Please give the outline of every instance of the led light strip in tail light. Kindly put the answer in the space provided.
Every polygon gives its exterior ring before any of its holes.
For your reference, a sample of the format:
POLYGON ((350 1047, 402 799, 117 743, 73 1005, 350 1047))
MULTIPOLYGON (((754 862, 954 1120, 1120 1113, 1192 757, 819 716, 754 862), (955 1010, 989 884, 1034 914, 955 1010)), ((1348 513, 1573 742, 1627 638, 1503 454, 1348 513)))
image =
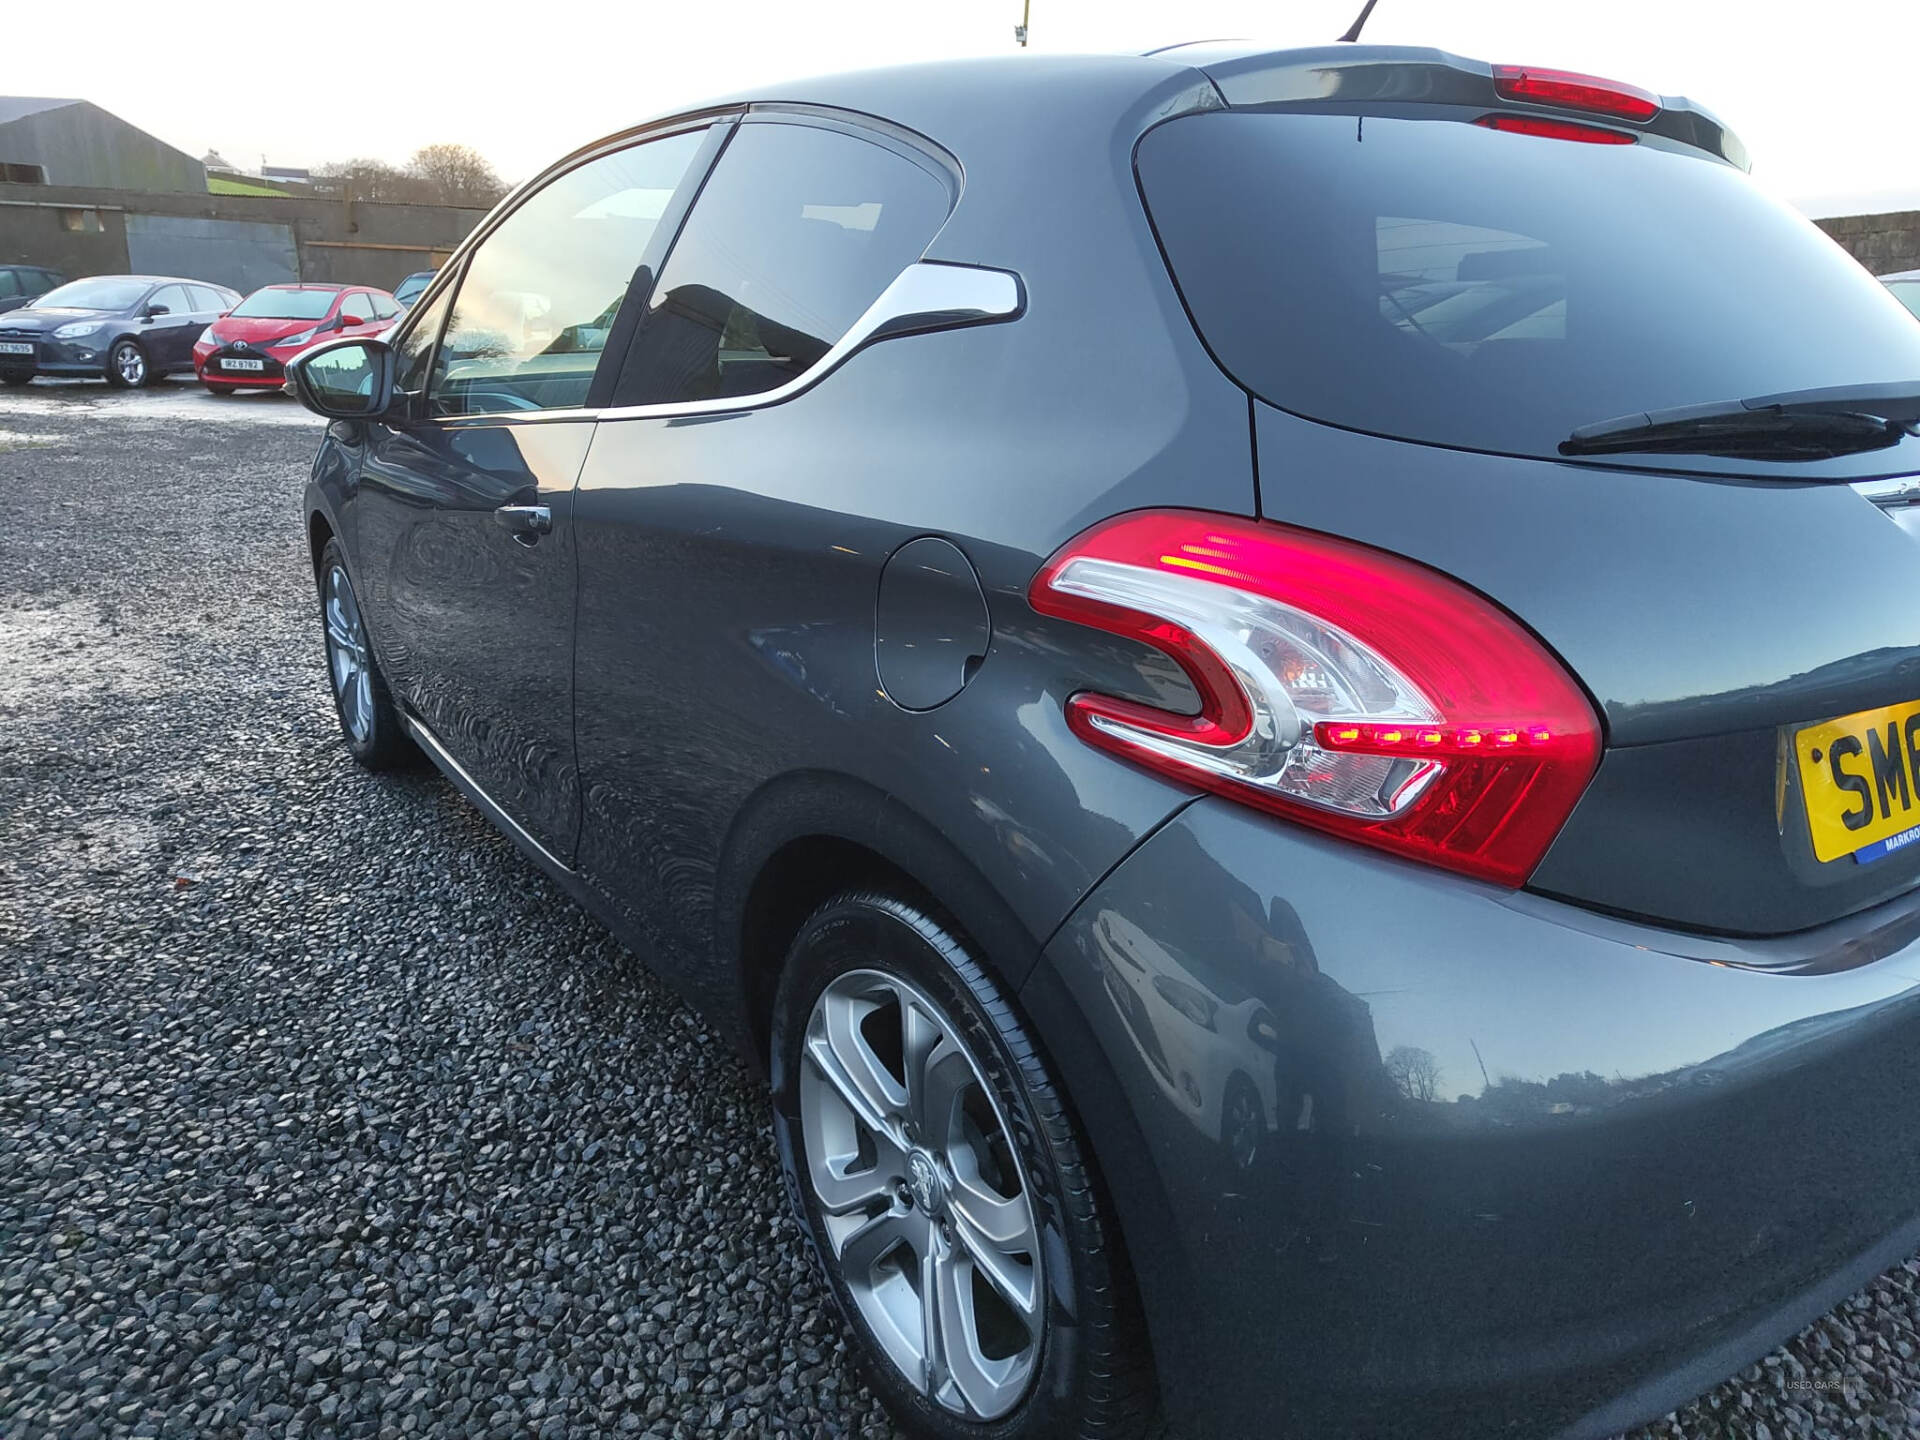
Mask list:
POLYGON ((1051 559, 1033 580, 1028 597, 1036 611, 1146 643, 1176 660, 1200 696, 1198 713, 1182 714, 1090 691, 1067 702, 1069 724, 1088 742, 1174 778, 1377 848, 1500 884, 1521 886, 1546 851, 1593 774, 1601 747, 1600 722, 1580 687, 1538 640, 1487 599, 1426 567, 1358 544, 1274 524, 1188 511, 1156 510, 1119 516, 1082 534, 1051 559))

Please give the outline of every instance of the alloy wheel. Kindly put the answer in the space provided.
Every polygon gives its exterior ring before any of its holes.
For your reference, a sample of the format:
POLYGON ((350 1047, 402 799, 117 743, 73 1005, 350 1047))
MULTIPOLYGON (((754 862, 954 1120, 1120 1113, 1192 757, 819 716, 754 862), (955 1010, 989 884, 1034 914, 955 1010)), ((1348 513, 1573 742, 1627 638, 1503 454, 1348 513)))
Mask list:
POLYGON ((117 374, 128 386, 137 387, 143 382, 147 369, 147 359, 137 345, 124 343, 115 350, 112 359, 117 374))
POLYGON ((374 713, 371 670, 364 627, 352 587, 342 565, 330 566, 325 581, 324 616, 330 677, 343 722, 355 744, 366 744, 371 734, 374 713))
POLYGON ((833 1256, 861 1317, 886 1355, 924 1396, 963 1418, 994 1419, 1012 1411, 1027 1390, 1039 1355, 1046 1295, 1040 1239, 1032 1197, 1003 1115, 960 1031, 926 994, 894 975, 856 969, 836 977, 814 1002, 802 1048, 798 1101, 809 1174, 833 1256))

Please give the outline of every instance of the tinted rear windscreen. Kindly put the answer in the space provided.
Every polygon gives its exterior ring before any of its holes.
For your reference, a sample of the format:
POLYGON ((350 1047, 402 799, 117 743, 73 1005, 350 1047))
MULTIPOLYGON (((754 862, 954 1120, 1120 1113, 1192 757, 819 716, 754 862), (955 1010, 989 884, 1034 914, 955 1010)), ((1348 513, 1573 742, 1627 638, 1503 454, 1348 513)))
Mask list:
POLYGON ((1650 144, 1602 145, 1498 132, 1461 121, 1247 112, 1186 116, 1150 131, 1136 153, 1142 191, 1182 292, 1209 347, 1232 375, 1262 398, 1298 414, 1367 432, 1473 449, 1549 457, 1576 426, 1633 412, 1825 386, 1920 380, 1920 328, 1892 296, 1818 230, 1726 164, 1650 144))

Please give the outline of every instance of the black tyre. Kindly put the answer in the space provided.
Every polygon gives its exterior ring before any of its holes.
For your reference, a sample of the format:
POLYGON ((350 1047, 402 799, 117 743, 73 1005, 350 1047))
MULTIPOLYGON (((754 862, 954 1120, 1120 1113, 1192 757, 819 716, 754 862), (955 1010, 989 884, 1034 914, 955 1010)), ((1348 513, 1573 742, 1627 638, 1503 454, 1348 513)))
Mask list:
POLYGON ((217 398, 231 397, 236 391, 238 387, 228 384, 202 381, 203 385, 208 394, 217 398))
POLYGON ((1152 1416, 1152 1374, 1124 1254, 1090 1156, 1030 1036, 979 960, 945 920, 897 897, 870 891, 845 894, 815 912, 792 943, 775 1002, 771 1041, 776 1133, 791 1200, 873 1386, 898 1421, 916 1436, 950 1440, 1116 1440, 1141 1434, 1152 1416))
POLYGON ((104 373, 108 384, 115 388, 145 388, 153 383, 154 372, 144 349, 133 339, 122 339, 115 342, 108 351, 104 373))
POLYGON ((33 380, 35 372, 31 370, 0 370, 0 385, 12 387, 20 387, 28 384, 33 380))
POLYGON ((343 551, 337 540, 328 540, 315 571, 326 654, 328 678, 343 736, 354 759, 370 770, 390 769, 412 762, 419 753, 404 730, 373 653, 343 551))

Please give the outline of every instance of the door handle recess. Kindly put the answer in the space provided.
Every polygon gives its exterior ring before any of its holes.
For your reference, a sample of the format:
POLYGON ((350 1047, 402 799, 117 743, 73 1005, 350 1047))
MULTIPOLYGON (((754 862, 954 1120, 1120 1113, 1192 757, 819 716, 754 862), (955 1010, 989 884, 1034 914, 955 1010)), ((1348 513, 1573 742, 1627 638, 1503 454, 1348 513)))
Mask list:
POLYGON ((497 522, 524 543, 532 544, 537 537, 552 532, 551 508, 540 505, 506 505, 498 508, 493 512, 497 522))

